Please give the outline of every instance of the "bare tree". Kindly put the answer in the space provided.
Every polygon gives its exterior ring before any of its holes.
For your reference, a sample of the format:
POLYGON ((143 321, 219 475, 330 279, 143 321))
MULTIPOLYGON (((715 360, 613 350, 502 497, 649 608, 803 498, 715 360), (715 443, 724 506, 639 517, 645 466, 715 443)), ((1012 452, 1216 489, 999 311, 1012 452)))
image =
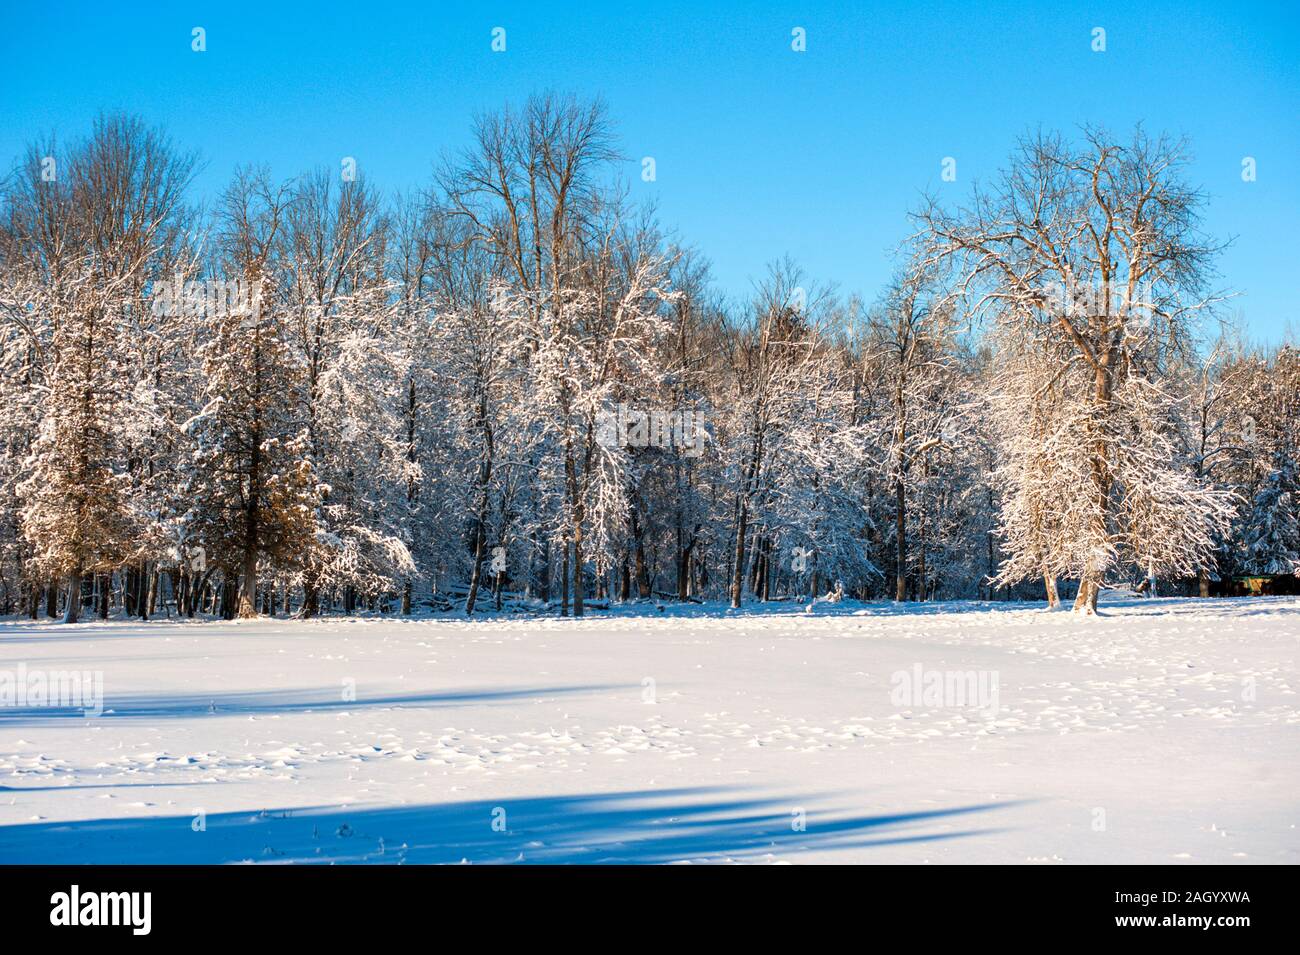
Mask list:
POLYGON ((943 400, 955 356, 951 347, 954 324, 952 304, 944 301, 932 270, 912 262, 894 281, 880 306, 868 315, 865 361, 871 363, 887 389, 890 411, 887 432, 882 438, 886 452, 885 475, 892 488, 894 509, 895 569, 894 600, 906 601, 909 566, 908 539, 908 500, 915 467, 924 465, 927 455, 942 442, 941 429, 927 426, 941 422, 929 412, 943 400))
MULTIPOLYGON (((1171 355, 1190 346, 1193 319, 1216 300, 1205 291, 1215 247, 1202 237, 1197 224, 1201 195, 1181 180, 1184 144, 1138 131, 1121 144, 1102 130, 1088 129, 1078 146, 1052 134, 1025 140, 1014 160, 989 190, 976 188, 969 204, 951 213, 930 202, 918 215, 934 263, 956 263, 963 269, 958 287, 973 295, 977 309, 992 305, 999 320, 1010 322, 1034 340, 1059 342, 1066 347, 1042 353, 1059 356, 1061 375, 1087 376, 1086 409, 1078 438, 1087 462, 1070 516, 1069 532, 1075 545, 1072 570, 1082 581, 1074 609, 1093 613, 1107 573, 1115 567, 1126 543, 1144 549, 1129 518, 1150 513, 1155 498, 1175 485, 1138 464, 1138 446, 1123 430, 1128 427, 1159 429, 1159 415, 1132 403, 1159 400, 1158 388, 1146 387, 1161 376, 1171 355)), ((1176 565, 1207 560, 1201 550, 1220 511, 1211 499, 1188 500, 1170 510, 1174 525, 1165 529, 1178 538, 1176 565)))

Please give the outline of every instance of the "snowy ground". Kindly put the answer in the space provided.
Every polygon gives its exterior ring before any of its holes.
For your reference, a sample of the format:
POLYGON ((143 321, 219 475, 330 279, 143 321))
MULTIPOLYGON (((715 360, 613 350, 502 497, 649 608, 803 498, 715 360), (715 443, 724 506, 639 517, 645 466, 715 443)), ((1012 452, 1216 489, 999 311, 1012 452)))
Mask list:
POLYGON ((105 713, 27 705, 0 706, 0 862, 374 862, 1197 862, 1294 863, 1300 861, 1300 719, 1296 690, 1300 600, 1114 600, 1095 621, 1018 605, 948 604, 896 610, 889 605, 789 606, 734 615, 717 606, 567 620, 338 619, 233 623, 0 623, 0 671, 102 670, 105 713), (987 693, 959 707, 953 695, 899 702, 918 665, 922 676, 973 671, 987 693))

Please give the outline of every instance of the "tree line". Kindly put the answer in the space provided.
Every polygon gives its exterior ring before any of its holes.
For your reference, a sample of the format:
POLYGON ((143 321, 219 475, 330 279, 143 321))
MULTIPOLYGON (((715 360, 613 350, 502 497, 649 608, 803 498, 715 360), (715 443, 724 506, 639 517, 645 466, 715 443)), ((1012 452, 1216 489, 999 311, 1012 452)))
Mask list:
POLYGON ((1296 497, 1300 356, 1293 348, 1253 349, 1221 316, 1226 295, 1211 288, 1217 245, 1199 229, 1204 197, 1183 179, 1186 145, 1165 137, 1038 134, 1019 143, 1000 177, 953 205, 929 199, 904 220, 894 279, 870 302, 812 281, 789 259, 773 260, 747 301, 728 300, 713 287, 705 254, 662 226, 651 207, 631 200, 610 119, 602 103, 549 94, 477 119, 467 148, 443 158, 425 188, 385 197, 355 169, 317 170, 283 181, 248 166, 205 205, 192 195, 199 159, 135 116, 102 115, 82 140, 36 139, 0 186, 0 614, 224 615, 513 608, 573 613, 632 599, 942 599, 1074 595, 1076 609, 1091 613, 1104 586, 1138 580, 1202 595, 1227 574, 1292 572, 1300 560, 1296 497))

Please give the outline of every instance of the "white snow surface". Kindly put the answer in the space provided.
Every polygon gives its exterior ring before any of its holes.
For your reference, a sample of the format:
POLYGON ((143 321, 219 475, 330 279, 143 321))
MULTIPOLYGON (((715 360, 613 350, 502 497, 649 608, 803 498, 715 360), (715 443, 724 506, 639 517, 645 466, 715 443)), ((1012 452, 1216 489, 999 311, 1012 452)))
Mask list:
POLYGON ((596 863, 600 862, 891 863, 1292 863, 1300 861, 1300 716, 1296 694, 1300 599, 1117 599, 1107 593, 1095 620, 1018 604, 834 604, 746 607, 650 605, 576 619, 534 617, 213 621, 0 622, 0 671, 102 670, 105 713, 95 718, 69 707, 0 705, 0 863, 596 863), (969 672, 997 677, 997 708, 897 699, 895 673, 914 674, 969 672))

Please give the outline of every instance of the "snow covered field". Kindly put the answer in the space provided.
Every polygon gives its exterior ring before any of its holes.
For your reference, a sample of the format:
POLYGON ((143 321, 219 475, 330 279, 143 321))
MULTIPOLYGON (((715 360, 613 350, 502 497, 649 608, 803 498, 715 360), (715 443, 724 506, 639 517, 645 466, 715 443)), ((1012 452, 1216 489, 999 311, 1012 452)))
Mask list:
POLYGON ((1103 617, 1091 621, 1016 604, 822 605, 811 616, 795 605, 731 614, 716 606, 561 619, 340 619, 230 623, 0 621, 0 677, 68 670, 103 671, 103 715, 20 700, 0 707, 0 863, 431 862, 1098 862, 1293 863, 1300 861, 1300 715, 1296 693, 1300 600, 1102 600, 1103 617))

